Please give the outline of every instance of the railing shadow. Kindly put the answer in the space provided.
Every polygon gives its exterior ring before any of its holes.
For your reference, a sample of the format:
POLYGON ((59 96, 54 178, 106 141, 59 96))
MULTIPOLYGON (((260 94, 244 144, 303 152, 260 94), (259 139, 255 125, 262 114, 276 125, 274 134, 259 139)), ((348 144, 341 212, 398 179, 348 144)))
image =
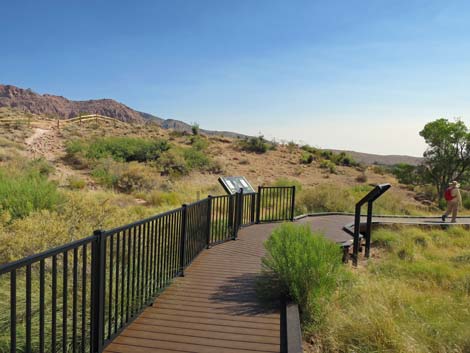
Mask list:
POLYGON ((279 293, 272 293, 272 300, 264 300, 260 293, 261 290, 269 290, 266 286, 262 289, 259 287, 264 285, 266 277, 262 274, 245 273, 231 278, 224 284, 216 288, 215 292, 210 296, 210 300, 216 303, 224 303, 224 309, 228 314, 241 315, 255 315, 277 313, 279 312, 279 293))

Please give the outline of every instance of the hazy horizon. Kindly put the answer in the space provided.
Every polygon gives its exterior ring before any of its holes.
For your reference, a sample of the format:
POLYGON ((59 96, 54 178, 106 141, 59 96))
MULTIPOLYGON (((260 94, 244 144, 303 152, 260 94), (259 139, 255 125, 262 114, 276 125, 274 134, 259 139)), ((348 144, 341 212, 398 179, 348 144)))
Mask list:
POLYGON ((421 156, 426 146, 418 133, 426 123, 441 117, 461 117, 467 122, 470 115, 470 102, 465 93, 470 64, 466 58, 470 48, 467 38, 470 28, 470 5, 465 2, 413 1, 382 2, 364 1, 356 3, 336 1, 328 3, 303 0, 293 2, 277 1, 209 1, 191 2, 179 1, 142 1, 137 4, 124 1, 65 3, 56 1, 9 3, 3 4, 5 36, 2 47, 0 81, 39 92, 61 95, 74 100, 112 98, 137 110, 163 117, 198 123, 205 129, 234 131, 251 135, 263 134, 270 139, 302 141, 323 148, 351 150, 369 153, 421 156))

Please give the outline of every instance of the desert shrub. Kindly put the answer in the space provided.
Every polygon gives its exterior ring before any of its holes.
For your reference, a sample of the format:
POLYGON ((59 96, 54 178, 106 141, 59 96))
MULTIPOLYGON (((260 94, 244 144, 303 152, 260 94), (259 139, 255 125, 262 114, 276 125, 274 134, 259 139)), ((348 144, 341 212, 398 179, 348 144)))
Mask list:
POLYGON ((416 185, 419 178, 417 173, 418 173, 417 167, 415 166, 404 163, 400 163, 400 164, 395 165, 392 170, 393 175, 395 176, 400 183, 408 185, 416 185))
POLYGON ((154 140, 126 137, 107 137, 89 141, 77 140, 67 143, 66 150, 68 156, 73 157, 76 155, 84 155, 87 159, 96 160, 107 158, 111 158, 117 161, 126 161, 124 162, 136 161, 140 162, 151 161, 158 159, 162 153, 170 148, 166 140, 154 140))
POLYGON ((336 173, 336 165, 332 162, 329 160, 323 160, 320 164, 320 168, 327 170, 330 173, 336 173))
POLYGON ((258 153, 260 154, 265 153, 270 150, 275 149, 275 144, 266 140, 261 134, 260 136, 256 137, 250 137, 239 141, 238 143, 241 150, 249 152, 258 153))
POLYGON ((303 151, 301 154, 300 163, 303 164, 311 164, 315 159, 314 155, 312 153, 303 151))
POLYGON ((86 181, 83 179, 79 177, 75 176, 71 176, 67 178, 68 185, 70 189, 79 190, 84 189, 86 186, 86 181))
POLYGON ((200 129, 199 124, 197 123, 193 123, 191 126, 191 130, 193 135, 199 135, 200 129))
POLYGON ((289 141, 287 144, 287 147, 288 151, 292 153, 293 152, 298 148, 298 144, 293 141, 289 141))
POLYGON ((345 271, 341 261, 342 256, 340 248, 334 243, 329 241, 322 234, 313 234, 309 225, 298 225, 286 223, 275 229, 265 244, 267 255, 262 259, 263 269, 272 281, 271 285, 278 286, 276 293, 280 293, 286 295, 299 305, 302 321, 306 325, 321 325, 325 317, 325 308, 331 297, 345 277, 345 271))
POLYGON ((363 172, 356 177, 356 181, 362 183, 366 183, 368 180, 368 178, 365 172, 363 172))
POLYGON ((57 206, 61 199, 60 194, 55 184, 47 180, 47 177, 41 173, 41 169, 36 169, 31 166, 28 170, 21 172, 14 171, 9 173, 0 170, 0 212, 8 212, 13 219, 25 217, 34 211, 45 209, 53 209, 57 206))
POLYGON ((111 159, 105 159, 96 166, 92 172, 92 176, 101 184, 110 188, 114 188, 119 191, 126 193, 143 190, 150 190, 157 186, 158 177, 153 168, 136 162, 124 163, 116 162, 111 159))
POLYGON ((162 153, 157 165, 161 168, 162 175, 171 176, 179 176, 187 174, 189 172, 189 168, 185 159, 181 151, 174 148, 162 153))
POLYGON ((200 151, 206 150, 209 144, 208 140, 206 138, 202 137, 199 135, 194 135, 190 137, 190 141, 192 148, 193 148, 200 151))
POLYGON ((212 161, 208 155, 202 151, 193 148, 183 149, 183 156, 189 169, 208 170, 211 166, 212 161))
POLYGON ((357 164, 356 162, 351 156, 344 152, 340 152, 339 154, 331 152, 330 156, 328 159, 332 161, 334 164, 344 166, 356 166, 357 164))
POLYGON ((301 146, 301 149, 306 152, 310 153, 314 155, 320 155, 320 150, 307 144, 308 145, 305 145, 301 146))
POLYGON ((46 177, 53 173, 54 172, 54 168, 46 159, 42 158, 37 158, 39 159, 34 159, 28 162, 27 162, 29 170, 30 169, 32 169, 37 171, 41 176, 45 176, 46 177))

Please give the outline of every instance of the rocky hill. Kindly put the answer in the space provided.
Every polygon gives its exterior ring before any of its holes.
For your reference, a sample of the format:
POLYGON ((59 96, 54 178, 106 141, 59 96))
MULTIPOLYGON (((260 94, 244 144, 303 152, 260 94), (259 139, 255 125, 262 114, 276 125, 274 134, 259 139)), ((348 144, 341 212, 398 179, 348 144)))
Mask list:
POLYGON ((122 104, 111 99, 104 99, 81 101, 75 101, 69 100, 64 97, 46 94, 38 94, 29 89, 24 89, 9 85, 0 85, 0 107, 9 107, 39 115, 63 119, 73 118, 81 114, 99 114, 112 117, 127 122, 143 122, 148 117, 122 104))
MULTIPOLYGON (((65 119, 76 117, 81 114, 98 114, 107 116, 127 122, 142 123, 146 121, 156 121, 163 129, 172 129, 181 132, 191 132, 191 125, 181 121, 172 119, 163 119, 148 113, 137 111, 121 103, 111 99, 103 99, 80 101, 73 101, 61 96, 46 94, 39 94, 29 89, 24 89, 11 85, 0 85, 0 107, 7 107, 43 116, 65 119)), ((229 137, 246 137, 244 135, 233 132, 205 130, 201 128, 201 132, 210 135, 221 135, 229 137)))

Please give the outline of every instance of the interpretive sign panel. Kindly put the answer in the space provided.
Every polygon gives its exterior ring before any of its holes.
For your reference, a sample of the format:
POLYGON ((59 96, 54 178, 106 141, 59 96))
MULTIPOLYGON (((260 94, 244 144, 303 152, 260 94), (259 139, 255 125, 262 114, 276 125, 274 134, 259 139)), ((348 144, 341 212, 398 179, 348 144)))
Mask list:
POLYGON ((234 194, 240 191, 240 189, 243 189, 243 193, 246 194, 254 193, 256 192, 246 179, 245 177, 239 176, 236 176, 232 177, 219 177, 219 181, 225 190, 228 194, 234 194))

